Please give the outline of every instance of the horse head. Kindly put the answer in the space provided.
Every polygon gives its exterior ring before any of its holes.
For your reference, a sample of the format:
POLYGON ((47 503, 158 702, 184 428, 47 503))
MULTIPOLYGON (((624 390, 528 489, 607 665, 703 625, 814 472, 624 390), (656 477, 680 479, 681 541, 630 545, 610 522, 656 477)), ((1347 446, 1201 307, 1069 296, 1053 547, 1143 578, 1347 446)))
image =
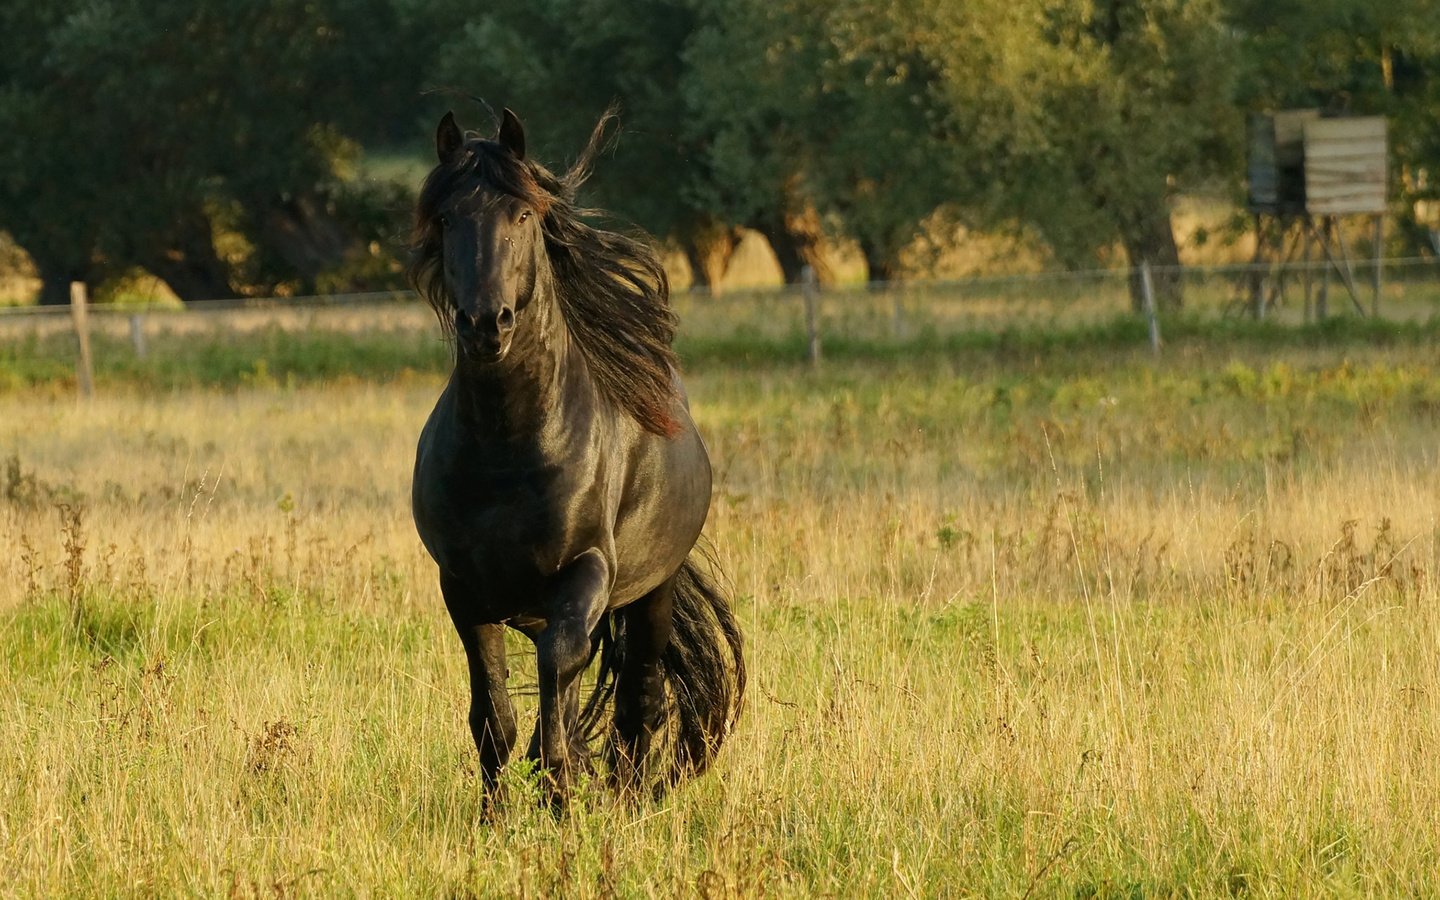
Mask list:
POLYGON ((462 132, 450 113, 441 120, 436 137, 438 163, 423 183, 417 203, 409 278, 454 339, 458 358, 470 369, 514 358, 504 369, 514 371, 514 361, 531 358, 528 349, 563 346, 579 353, 597 390, 652 433, 674 438, 681 428, 675 412, 682 403, 674 377, 679 364, 672 346, 677 320, 669 304, 669 284, 660 256, 646 238, 596 226, 605 213, 577 205, 576 199, 596 157, 605 147, 606 125, 616 117, 612 109, 600 118, 582 152, 568 170, 558 176, 527 157, 524 127, 508 108, 493 139, 462 132))
POLYGON ((448 112, 437 129, 436 145, 441 169, 455 174, 445 196, 436 198, 433 227, 437 227, 441 285, 453 309, 453 326, 458 346, 467 358, 480 362, 504 360, 526 308, 534 297, 545 261, 541 220, 547 195, 539 189, 525 160, 524 128, 513 112, 505 108, 499 132, 494 140, 466 138, 448 112))

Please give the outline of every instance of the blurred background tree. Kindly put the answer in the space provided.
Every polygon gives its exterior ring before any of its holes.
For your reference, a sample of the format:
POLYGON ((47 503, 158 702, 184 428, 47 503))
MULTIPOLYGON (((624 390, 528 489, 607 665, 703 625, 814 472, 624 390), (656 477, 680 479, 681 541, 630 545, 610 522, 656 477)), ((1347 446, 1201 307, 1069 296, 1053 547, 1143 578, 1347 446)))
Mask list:
MULTIPOLYGON (((31 257, 42 282, 41 302, 65 302, 72 279, 93 284, 138 266, 159 278, 186 301, 234 296, 244 291, 312 290, 319 276, 362 261, 376 235, 374 219, 359 212, 379 200, 346 175, 360 149, 352 135, 378 134, 385 128, 383 83, 403 55, 378 38, 395 18, 388 3, 365 0, 273 0, 265 5, 215 2, 116 0, 5 5, 0 22, 0 130, 19 137, 0 148, 0 224, 31 257)), ((410 87, 388 95, 393 108, 410 87)))
MULTIPOLYGON (((708 286, 723 273, 723 255, 733 248, 731 230, 694 201, 693 184, 704 180, 705 137, 689 126, 689 111, 677 87, 686 72, 682 55, 705 13, 699 5, 675 0, 581 3, 564 0, 496 0, 470 19, 466 6, 438 0, 453 36, 442 44, 431 72, 433 83, 475 91, 489 101, 515 109, 526 122, 535 157, 559 165, 579 151, 605 110, 615 105, 623 119, 611 162, 603 163, 603 176, 595 179, 589 196, 593 203, 683 249, 700 284, 708 286)), ((495 127, 476 104, 469 109, 475 131, 492 132, 495 127)))
MULTIPOLYGON (((1219 7, 1211 0, 1094 0, 1042 6, 1043 36, 1056 52, 1051 66, 1035 74, 1043 108, 1046 153, 1040 159, 1026 158, 1020 169, 1042 174, 1049 202, 1033 223, 1065 259, 1079 263, 1118 241, 1128 265, 1155 264, 1155 296, 1162 307, 1178 308, 1182 303, 1179 252, 1171 216, 1175 195, 1223 178, 1235 181, 1243 166, 1243 116, 1233 100, 1237 57, 1234 34, 1225 26, 1219 7)), ((1132 279, 1131 296, 1137 310, 1144 304, 1138 279, 1132 279)))
POLYGON ((1300 104, 1390 117, 1401 240, 1420 248, 1432 225, 1440 151, 1440 21, 1422 0, 983 0, 962 4, 941 0, 496 0, 479 8, 465 0, 272 0, 262 5, 170 0, 60 0, 0 6, 0 168, 0 228, 34 265, 42 302, 64 302, 73 279, 94 285, 140 271, 162 281, 183 299, 398 287, 410 196, 429 161, 429 135, 447 106, 482 133, 495 127, 469 93, 517 110, 528 124, 535 156, 559 165, 576 152, 603 111, 618 103, 622 125, 587 199, 646 230, 687 260, 697 287, 716 290, 744 233, 763 234, 786 281, 810 264, 825 278, 830 248, 853 246, 869 280, 886 283, 923 270, 933 256, 978 233, 1022 234, 1045 260, 1070 267, 1147 260, 1156 265, 1161 303, 1181 304, 1175 200, 1196 190, 1239 198, 1245 113, 1300 104))
POLYGON ((855 241, 871 281, 891 281, 903 275, 901 259, 933 214, 952 205, 963 186, 956 183, 951 162, 963 136, 950 127, 938 88, 943 78, 933 52, 939 37, 935 2, 908 0, 889 6, 851 0, 835 3, 812 0, 713 0, 712 22, 692 42, 685 90, 692 112, 692 126, 707 136, 709 180, 695 189, 718 218, 755 229, 768 239, 787 282, 797 281, 805 264, 829 278, 821 248, 827 239, 855 241))

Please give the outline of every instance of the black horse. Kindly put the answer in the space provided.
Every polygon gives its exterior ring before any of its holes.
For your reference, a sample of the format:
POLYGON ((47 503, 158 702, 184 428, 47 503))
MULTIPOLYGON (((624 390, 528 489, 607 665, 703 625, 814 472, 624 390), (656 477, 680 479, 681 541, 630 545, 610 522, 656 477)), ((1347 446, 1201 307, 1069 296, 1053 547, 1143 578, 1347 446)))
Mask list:
POLYGON ((575 166, 559 177, 526 158, 523 126, 508 108, 494 140, 463 133, 447 113, 436 132, 439 163, 423 184, 417 206, 411 280, 436 311, 455 348, 455 368, 420 437, 413 483, 413 513, 421 539, 439 567, 441 591, 468 658, 471 698, 469 721, 489 790, 517 738, 503 642, 505 625, 534 641, 541 707, 528 754, 547 772, 555 800, 561 800, 610 722, 605 748, 616 787, 656 791, 706 768, 739 716, 745 680, 740 633, 728 601, 707 576, 697 543, 709 509, 712 469, 690 415, 671 346, 676 322, 668 304, 668 282, 656 253, 643 241, 587 224, 598 213, 577 207, 576 199, 610 116, 601 119, 575 166), (579 677, 598 653, 600 661, 594 686, 582 703, 579 677))

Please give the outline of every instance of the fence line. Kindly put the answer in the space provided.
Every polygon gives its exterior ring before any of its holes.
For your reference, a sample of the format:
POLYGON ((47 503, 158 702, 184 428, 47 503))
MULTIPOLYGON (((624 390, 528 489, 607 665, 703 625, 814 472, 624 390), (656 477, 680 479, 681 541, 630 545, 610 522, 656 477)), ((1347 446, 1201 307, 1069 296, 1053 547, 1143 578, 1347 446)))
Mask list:
MULTIPOLYGON (((821 293, 840 294, 864 291, 873 293, 930 291, 959 293, 966 290, 1051 283, 1121 282, 1140 277, 1141 267, 1114 267, 1067 270, 1056 270, 886 282, 864 282, 822 286, 821 293)), ((420 298, 410 288, 382 291, 316 295, 251 297, 159 304, 90 304, 93 315, 107 315, 271 309, 314 309, 338 306, 416 303, 420 298)), ((1281 276, 1335 272, 1336 266, 1325 259, 1303 261, 1165 266, 1148 265, 1152 276, 1178 275, 1183 279, 1203 279, 1249 275, 1281 276)), ((1354 273, 1383 270, 1393 275, 1416 269, 1440 275, 1440 257, 1401 257, 1381 260, 1378 267, 1373 259, 1351 259, 1347 267, 1354 273)), ((0 317, 69 315, 65 305, 31 306, 0 306, 0 317)), ((733 288, 715 297, 743 295, 803 294, 806 288, 804 283, 769 287, 733 288)))
MULTIPOLYGON (((800 285, 726 292, 721 295, 681 291, 673 298, 687 339, 769 343, 803 341, 805 357, 818 366, 823 342, 859 341, 895 345, 947 335, 1099 325, 1136 314, 1147 324, 1152 352, 1161 355, 1166 293, 1182 287, 1187 316, 1251 317, 1293 324, 1327 319, 1330 309, 1350 315, 1416 320, 1440 318, 1440 264, 1431 258, 1384 259, 1385 279, 1375 278, 1366 286, 1359 274, 1374 261, 1356 261, 1344 270, 1327 262, 1121 268, 1042 272, 877 284, 817 285, 813 273, 800 285), (1375 289, 1368 310, 1360 297, 1367 286, 1375 289), (1331 281, 1340 293, 1330 299, 1331 281)), ((85 384, 83 358, 91 329, 123 342, 126 335, 136 358, 148 355, 150 334, 231 334, 254 330, 414 333, 435 326, 430 312, 410 290, 297 297, 247 298, 161 306, 107 305, 0 308, 0 327, 1 341, 8 335, 74 333, 80 345, 79 384, 85 384)))
MULTIPOLYGON (((1188 316, 1250 317, 1294 324, 1328 318, 1327 308, 1354 316, 1433 320, 1440 316, 1440 264, 1435 259, 1384 259, 1385 279, 1373 278, 1368 286, 1359 275, 1374 261, 1356 261, 1344 268, 1325 262, 1122 268, 1038 272, 878 284, 817 285, 813 272, 801 284, 765 289, 736 290, 713 296, 702 292, 676 292, 674 305, 689 341, 736 341, 738 346, 791 345, 798 340, 812 365, 820 364, 822 343, 843 349, 846 341, 906 347, 910 342, 969 333, 996 333, 1015 328, 1048 329, 1100 325, 1137 314, 1148 327, 1151 350, 1161 355, 1166 295, 1180 287, 1188 316), (1360 297, 1367 286, 1375 289, 1369 310, 1360 297)), ((72 334, 78 340, 77 383, 84 390, 90 330, 108 335, 107 349, 128 338, 135 358, 148 355, 150 334, 225 336, 261 328, 285 331, 414 334, 435 327, 431 311, 409 290, 297 297, 243 298, 178 305, 79 305, 0 309, 0 341, 11 335, 72 334)), ((47 351, 71 358, 75 351, 57 349, 47 351)))
MULTIPOLYGON (((418 301, 418 295, 408 289, 384 291, 318 295, 251 297, 196 301, 182 303, 120 304, 93 304, 89 307, 93 315, 134 315, 138 314, 277 309, 312 309, 351 305, 375 305, 418 301)), ((0 316, 24 317, 29 316, 69 315, 66 305, 33 306, 0 306, 0 316)))
MULTIPOLYGON (((403 304, 420 300, 414 291, 408 289, 303 295, 295 297, 238 297, 227 300, 204 300, 172 304, 91 304, 91 313, 97 315, 131 315, 155 312, 196 312, 284 308, 296 310, 354 305, 403 304)), ((1012 272, 1008 274, 961 276, 957 278, 920 278, 894 282, 854 282, 826 285, 820 289, 827 295, 861 291, 944 291, 963 292, 967 288, 990 288, 1020 285, 1117 281, 1139 277, 1140 266, 1123 268, 1051 269, 1041 272, 1012 272)), ((1335 271, 1335 266, 1323 258, 1306 261, 1242 262, 1238 264, 1148 266, 1153 276, 1176 275, 1189 279, 1208 279, 1217 276, 1315 274, 1335 271)), ((1377 267, 1373 259, 1350 259, 1351 272, 1384 271, 1393 276, 1418 269, 1440 275, 1440 258, 1406 255, 1402 258, 1383 259, 1377 267)), ((33 315, 69 315, 66 305, 16 305, 9 307, 0 306, 0 317, 29 317, 33 315)), ((804 283, 750 288, 730 288, 715 297, 730 295, 802 294, 804 283)))

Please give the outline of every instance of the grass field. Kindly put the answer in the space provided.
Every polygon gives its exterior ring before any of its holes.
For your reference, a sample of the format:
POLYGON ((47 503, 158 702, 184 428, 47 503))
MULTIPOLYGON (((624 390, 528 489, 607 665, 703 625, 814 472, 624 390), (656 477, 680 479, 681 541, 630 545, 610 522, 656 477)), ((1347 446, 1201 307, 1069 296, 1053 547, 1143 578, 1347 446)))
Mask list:
MULTIPOLYGON (((1060 333, 837 346, 818 373, 801 368, 792 337, 687 338, 688 385, 719 476, 708 531, 737 596, 753 675, 746 713, 714 772, 658 803, 625 807, 590 789, 559 819, 538 807, 533 780, 512 768, 506 800, 484 821, 467 730, 464 662, 408 517, 413 440, 441 384, 444 352, 429 331, 157 337, 143 362, 100 339, 99 399, 75 402, 59 337, 13 338, 0 359, 0 626, 0 895, 903 896, 1435 895, 1440 892, 1440 477, 1440 368, 1436 328, 1204 331, 1177 338, 1157 364, 1127 324, 1060 333)), ((528 705, 525 657, 514 680, 528 705)))

